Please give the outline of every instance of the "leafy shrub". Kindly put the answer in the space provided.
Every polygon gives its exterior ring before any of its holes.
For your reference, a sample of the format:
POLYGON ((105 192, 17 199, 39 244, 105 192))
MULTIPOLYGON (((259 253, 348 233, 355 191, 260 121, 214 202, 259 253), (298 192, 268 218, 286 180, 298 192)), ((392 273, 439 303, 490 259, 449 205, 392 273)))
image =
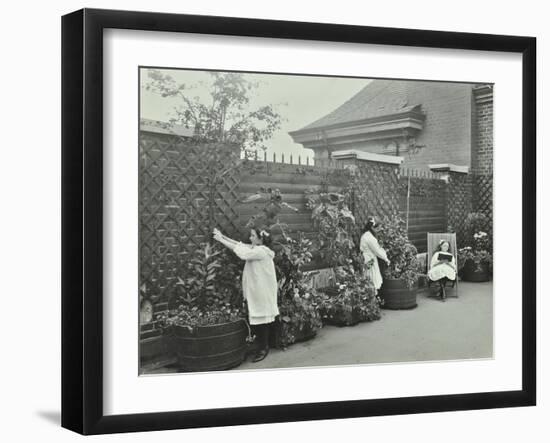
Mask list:
POLYGON ((315 296, 315 290, 304 284, 298 284, 293 286, 293 293, 287 292, 280 297, 281 300, 279 304, 280 315, 278 323, 278 341, 277 346, 285 348, 302 338, 311 338, 322 326, 322 322, 315 296))
MULTIPOLYGON (((298 209, 285 202, 279 189, 267 188, 261 188, 258 192, 244 199, 242 203, 249 203, 255 201, 264 203, 263 207, 258 214, 251 216, 246 225, 247 228, 267 229, 277 237, 282 237, 283 242, 287 241, 288 236, 286 232, 287 225, 279 221, 279 216, 284 207, 296 213, 298 209)), ((279 242, 276 242, 275 246, 279 247, 279 242)))
POLYGON ((484 270, 484 267, 490 273, 492 272, 492 268, 493 262, 492 254, 485 250, 477 250, 469 246, 459 249, 458 254, 458 269, 461 270, 468 264, 466 263, 472 263, 474 266, 474 270, 479 272, 484 270))
POLYGON ((489 232, 489 221, 488 217, 484 214, 480 212, 473 212, 468 214, 464 222, 464 225, 469 237, 472 238, 475 233, 482 232, 489 232))
POLYGON ((371 321, 380 319, 380 307, 381 301, 376 295, 375 289, 371 281, 364 276, 363 272, 355 270, 351 263, 346 266, 340 267, 335 270, 335 281, 332 290, 328 290, 319 294, 318 300, 322 317, 329 322, 350 325, 358 322, 371 321))
POLYGON ((344 194, 334 193, 322 193, 317 196, 316 196, 312 190, 306 192, 307 198, 307 208, 312 211, 312 217, 314 224, 318 229, 318 248, 321 258, 330 266, 338 266, 344 264, 354 248, 352 233, 355 223, 355 219, 347 204, 348 197, 344 194))
POLYGON ((490 273, 492 272, 493 261, 492 250, 492 237, 487 233, 490 229, 489 220, 483 213, 478 212, 474 212, 467 215, 465 222, 465 226, 468 234, 467 245, 458 251, 458 269, 461 270, 469 263, 473 265, 475 271, 481 271, 485 269, 490 273))
POLYGON ((381 223, 377 235, 380 244, 385 250, 390 261, 390 265, 383 268, 383 275, 385 279, 397 279, 404 280, 410 289, 417 283, 421 270, 421 266, 417 256, 417 249, 409 240, 406 232, 405 223, 401 218, 397 217, 390 219, 386 217, 381 223))
POLYGON ((233 257, 223 250, 209 244, 202 244, 188 263, 183 278, 178 276, 177 288, 169 302, 169 310, 160 314, 157 318, 163 326, 177 325, 190 327, 210 325, 232 321, 244 317, 243 301, 241 281, 241 268, 233 257))
POLYGON ((316 302, 315 291, 309 284, 309 279, 302 271, 303 265, 309 263, 312 256, 311 252, 312 242, 304 238, 300 232, 297 239, 286 238, 286 242, 278 251, 275 257, 275 262, 278 278, 278 303, 280 314, 278 324, 278 341, 277 345, 284 348, 292 344, 305 335, 312 336, 323 326, 316 302))

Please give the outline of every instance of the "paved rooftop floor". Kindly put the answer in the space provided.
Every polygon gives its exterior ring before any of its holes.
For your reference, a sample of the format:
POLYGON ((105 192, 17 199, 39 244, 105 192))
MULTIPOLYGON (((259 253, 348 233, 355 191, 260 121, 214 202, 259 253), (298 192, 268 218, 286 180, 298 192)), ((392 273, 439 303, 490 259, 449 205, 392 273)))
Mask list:
MULTIPOLYGON (((417 299, 418 305, 416 309, 396 311, 382 309, 382 319, 374 322, 363 323, 350 327, 325 326, 320 330, 315 338, 309 341, 295 344, 284 350, 273 349, 265 360, 257 363, 245 362, 236 370, 259 368, 279 368, 399 362, 444 360, 493 358, 493 282, 481 283, 459 282, 458 289, 459 298, 448 297, 445 303, 436 298, 428 297, 427 291, 419 291, 417 299)), ((452 295, 454 290, 448 289, 448 295, 452 295)))
MULTIPOLYGON (((269 368, 286 368, 401 362, 493 358, 493 282, 481 283, 458 282, 458 298, 450 297, 455 294, 454 289, 447 289, 448 298, 444 303, 436 298, 428 297, 428 290, 419 291, 417 299, 418 306, 410 310, 382 310, 381 320, 346 327, 324 326, 313 340, 294 344, 285 350, 272 349, 266 359, 255 364, 249 360, 232 370, 243 370, 269 368)), ((177 372, 172 366, 151 371, 149 374, 177 372)))

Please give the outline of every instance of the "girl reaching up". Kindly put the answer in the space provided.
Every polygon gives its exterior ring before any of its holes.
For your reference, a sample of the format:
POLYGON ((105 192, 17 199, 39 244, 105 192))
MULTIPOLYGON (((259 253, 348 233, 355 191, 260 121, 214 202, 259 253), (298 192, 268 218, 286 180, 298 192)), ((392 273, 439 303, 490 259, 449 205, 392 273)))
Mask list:
POLYGON ((250 244, 244 244, 226 237, 217 229, 213 230, 214 239, 229 248, 240 258, 245 261, 242 279, 244 297, 247 302, 248 308, 249 322, 256 338, 257 346, 253 362, 264 360, 269 351, 269 329, 279 312, 277 304, 277 281, 274 262, 273 263, 274 253, 269 247, 272 241, 270 233, 265 230, 253 228, 250 232, 250 244))

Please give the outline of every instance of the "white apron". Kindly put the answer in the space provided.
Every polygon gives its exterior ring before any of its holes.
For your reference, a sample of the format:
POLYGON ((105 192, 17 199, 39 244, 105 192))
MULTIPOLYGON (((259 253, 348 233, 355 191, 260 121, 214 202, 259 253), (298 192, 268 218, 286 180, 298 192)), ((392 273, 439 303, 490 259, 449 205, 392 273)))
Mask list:
POLYGON ((371 280, 376 290, 379 290, 383 281, 379 266, 378 259, 379 258, 385 261, 388 259, 385 251, 379 244, 377 240, 370 231, 368 231, 362 235, 360 242, 360 250, 363 254, 365 262, 365 276, 371 280), (366 265, 372 260, 372 265, 368 270, 366 265))
POLYGON ((274 252, 265 246, 254 246, 240 243, 235 246, 234 251, 237 256, 245 261, 245 264, 242 277, 243 290, 243 294, 248 306, 250 324, 260 324, 272 322, 279 313, 277 302, 277 281, 274 262, 273 263, 274 252))
POLYGON ((428 272, 428 276, 430 280, 435 281, 439 280, 445 277, 451 280, 456 280, 456 265, 455 260, 453 255, 451 261, 452 262, 439 261, 438 256, 440 252, 436 252, 433 256, 430 265, 430 269, 428 272))

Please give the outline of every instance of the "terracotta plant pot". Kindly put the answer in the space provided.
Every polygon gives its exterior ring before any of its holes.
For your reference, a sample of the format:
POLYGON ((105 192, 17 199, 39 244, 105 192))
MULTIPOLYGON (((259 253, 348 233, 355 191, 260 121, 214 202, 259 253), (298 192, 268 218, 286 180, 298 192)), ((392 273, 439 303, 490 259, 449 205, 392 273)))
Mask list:
POLYGON ((382 308, 396 310, 417 308, 417 293, 418 287, 417 283, 413 288, 409 288, 404 280, 396 279, 384 279, 382 286, 379 292, 379 296, 383 301, 382 308))
POLYGON ((247 348, 248 327, 245 320, 206 326, 199 326, 192 328, 181 326, 172 326, 164 332, 169 349, 177 356, 177 364, 180 370, 189 372, 225 370, 240 365, 244 360, 247 348))

